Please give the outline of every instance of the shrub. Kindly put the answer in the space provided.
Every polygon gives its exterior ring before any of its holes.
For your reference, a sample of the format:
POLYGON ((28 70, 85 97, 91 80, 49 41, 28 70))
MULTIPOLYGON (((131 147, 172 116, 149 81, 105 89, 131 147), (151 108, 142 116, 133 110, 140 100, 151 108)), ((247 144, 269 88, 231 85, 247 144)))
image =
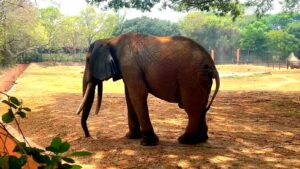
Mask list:
MULTIPOLYGON (((51 144, 45 148, 45 150, 30 146, 23 133, 19 124, 19 120, 15 117, 25 118, 27 113, 31 111, 31 109, 27 107, 23 107, 22 101, 14 97, 8 95, 4 93, 0 92, 8 98, 1 101, 8 106, 7 112, 2 115, 2 119, 3 123, 0 123, 0 127, 4 130, 7 135, 1 140, 4 147, 2 148, 3 152, 0 152, 0 168, 6 168, 21 169, 27 162, 30 155, 38 165, 39 163, 39 169, 80 169, 81 167, 80 165, 76 165, 74 160, 65 154, 70 149, 70 145, 67 141, 63 141, 58 137, 53 138, 51 144), (7 124, 15 122, 25 142, 20 142, 6 129, 7 124), (8 137, 12 138, 16 145, 12 152, 18 153, 18 157, 9 153, 6 146, 6 142, 8 137)), ((86 151, 80 151, 78 152, 74 152, 69 156, 87 156, 92 154, 86 151)))

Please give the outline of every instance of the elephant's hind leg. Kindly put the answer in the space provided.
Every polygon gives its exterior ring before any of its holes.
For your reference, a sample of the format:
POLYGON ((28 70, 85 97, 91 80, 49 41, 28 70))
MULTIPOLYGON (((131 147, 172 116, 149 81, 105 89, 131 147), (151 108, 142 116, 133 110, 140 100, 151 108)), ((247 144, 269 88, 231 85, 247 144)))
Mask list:
POLYGON ((186 130, 184 134, 178 138, 178 141, 183 144, 195 144, 204 142, 208 139, 208 135, 207 134, 208 128, 206 122, 206 105, 210 90, 201 90, 198 94, 194 95, 193 94, 183 93, 182 97, 183 99, 182 101, 183 107, 187 113, 188 117, 188 124, 186 128, 186 130))
POLYGON ((186 129, 185 133, 178 138, 178 141, 183 144, 195 144, 204 142, 208 139, 208 135, 207 134, 208 128, 205 121, 205 114, 204 117, 201 117, 202 116, 200 113, 196 113, 200 115, 200 117, 199 116, 193 115, 188 115, 189 117, 189 123, 186 129))
POLYGON ((200 115, 199 111, 193 111, 195 112, 189 111, 187 111, 188 117, 188 125, 187 125, 185 133, 178 138, 178 141, 183 144, 195 144, 199 143, 204 142, 208 139, 207 134, 207 126, 205 132, 201 126, 204 124, 201 124, 200 115))
POLYGON ((127 87, 125 85, 125 92, 127 107, 128 117, 128 121, 129 131, 126 135, 127 138, 130 139, 138 139, 142 138, 142 134, 141 131, 140 126, 136 112, 134 110, 133 106, 129 97, 129 95, 127 87))

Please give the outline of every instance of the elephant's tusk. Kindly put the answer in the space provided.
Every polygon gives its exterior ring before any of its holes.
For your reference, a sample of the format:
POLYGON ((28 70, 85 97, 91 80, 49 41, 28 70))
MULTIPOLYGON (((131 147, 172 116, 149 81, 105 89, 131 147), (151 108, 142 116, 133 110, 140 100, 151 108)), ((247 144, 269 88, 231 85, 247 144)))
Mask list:
POLYGON ((97 94, 98 98, 97 96, 97 101, 95 113, 97 115, 99 113, 101 105, 102 99, 103 86, 102 82, 98 84, 98 96, 97 94))
POLYGON ((92 83, 88 83, 84 96, 80 105, 76 112, 77 115, 78 113, 78 116, 83 109, 83 107, 87 99, 87 97, 90 92, 92 85, 92 83))

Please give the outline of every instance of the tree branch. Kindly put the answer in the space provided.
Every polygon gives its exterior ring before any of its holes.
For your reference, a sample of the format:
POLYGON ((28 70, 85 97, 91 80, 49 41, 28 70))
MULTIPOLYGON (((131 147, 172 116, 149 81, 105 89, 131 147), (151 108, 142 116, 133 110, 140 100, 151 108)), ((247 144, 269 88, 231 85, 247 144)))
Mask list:
POLYGON ((16 53, 15 56, 18 56, 28 51, 36 49, 42 46, 46 46, 48 44, 43 44, 45 45, 40 45, 31 47, 24 50, 16 53))
POLYGON ((23 8, 25 7, 21 4, 19 4, 11 2, 6 1, 6 3, 10 4, 11 5, 18 6, 23 8))
POLYGON ((216 1, 214 0, 205 0, 197 1, 187 0, 183 0, 182 3, 185 3, 189 5, 200 5, 210 3, 216 1))

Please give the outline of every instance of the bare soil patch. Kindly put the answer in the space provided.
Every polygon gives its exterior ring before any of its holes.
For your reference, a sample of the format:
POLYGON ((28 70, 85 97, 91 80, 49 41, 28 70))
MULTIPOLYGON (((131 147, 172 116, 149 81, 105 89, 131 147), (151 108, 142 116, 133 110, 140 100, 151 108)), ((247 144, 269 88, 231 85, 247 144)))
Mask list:
POLYGON ((185 112, 178 108, 176 104, 171 104, 150 96, 148 100, 151 117, 155 130, 160 138, 160 145, 152 147, 142 147, 139 140, 128 140, 124 136, 127 131, 127 120, 125 99, 123 94, 104 94, 103 102, 100 114, 96 116, 92 111, 88 121, 88 125, 91 132, 92 138, 84 138, 80 123, 80 117, 74 114, 81 98, 80 94, 62 93, 49 96, 55 99, 55 103, 40 105, 36 112, 28 113, 28 119, 24 120, 21 125, 27 137, 45 147, 55 135, 71 142, 73 150, 87 150, 95 153, 91 158, 77 159, 87 168, 202 168, 300 168, 300 92, 220 92, 207 117, 209 128, 209 139, 207 143, 194 145, 182 145, 177 142, 177 137, 184 132, 187 121, 185 112))
POLYGON ((4 92, 8 90, 13 86, 17 79, 23 72, 28 66, 28 64, 17 64, 16 66, 8 70, 1 74, 0 75, 0 91, 4 92))

